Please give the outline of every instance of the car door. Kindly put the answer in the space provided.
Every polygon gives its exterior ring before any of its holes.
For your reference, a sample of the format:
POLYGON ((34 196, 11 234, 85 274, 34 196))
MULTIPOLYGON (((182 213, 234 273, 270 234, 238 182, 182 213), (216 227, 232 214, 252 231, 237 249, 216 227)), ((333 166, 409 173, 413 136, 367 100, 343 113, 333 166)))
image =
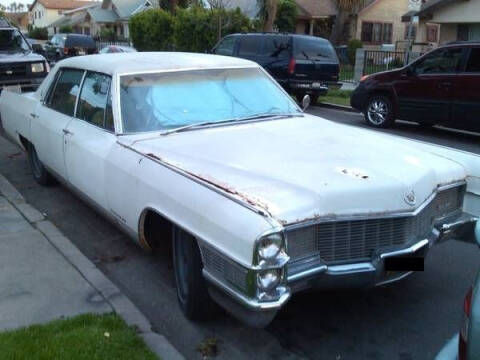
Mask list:
POLYGON ((394 87, 398 101, 398 118, 404 120, 409 120, 424 123, 447 123, 450 119, 451 114, 452 94, 453 87, 457 73, 463 54, 463 49, 455 47, 445 47, 432 52, 411 65, 402 73, 394 83, 394 87))
POLYGON ((87 71, 81 89, 75 116, 67 127, 67 133, 65 137, 65 158, 67 178, 69 183, 104 209, 108 210, 107 192, 105 188, 106 166, 107 157, 117 140, 114 132, 114 128, 110 93, 111 77, 105 74, 87 71))
POLYGON ((30 114, 34 117, 38 117, 38 121, 32 121, 31 126, 31 138, 40 160, 52 171, 62 178, 66 178, 64 155, 64 139, 67 126, 73 117, 77 98, 79 91, 82 78, 84 74, 83 70, 64 68, 59 70, 44 100, 38 104, 34 114, 30 114))
POLYGON ((269 36, 264 36, 258 56, 258 61, 270 74, 274 78, 282 85, 286 86, 288 81, 288 67, 291 56, 291 40, 289 36, 285 35, 267 35, 269 36))
POLYGON ((475 46, 467 50, 467 59, 465 65, 458 74, 455 80, 453 92, 453 105, 452 116, 449 124, 454 127, 459 127, 475 131, 480 131, 480 46, 475 46))

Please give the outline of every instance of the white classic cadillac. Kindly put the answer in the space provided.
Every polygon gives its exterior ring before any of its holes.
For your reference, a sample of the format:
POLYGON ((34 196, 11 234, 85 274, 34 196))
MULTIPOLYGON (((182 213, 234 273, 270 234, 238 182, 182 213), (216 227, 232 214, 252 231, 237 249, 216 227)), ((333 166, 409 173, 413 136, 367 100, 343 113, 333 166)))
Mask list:
POLYGON ((476 155, 335 123, 304 113, 266 72, 256 63, 230 57, 181 53, 132 53, 75 57, 59 62, 35 93, 21 94, 5 91, 0 96, 0 114, 6 132, 27 151, 33 176, 41 184, 49 184, 54 176, 75 191, 114 221, 144 248, 154 249, 171 240, 179 304, 188 318, 197 319, 207 317, 214 301, 253 327, 268 324, 293 293, 304 289, 343 286, 374 286, 401 279, 417 269, 430 247, 437 242, 453 237, 473 241, 473 230, 480 207, 480 159, 476 155))

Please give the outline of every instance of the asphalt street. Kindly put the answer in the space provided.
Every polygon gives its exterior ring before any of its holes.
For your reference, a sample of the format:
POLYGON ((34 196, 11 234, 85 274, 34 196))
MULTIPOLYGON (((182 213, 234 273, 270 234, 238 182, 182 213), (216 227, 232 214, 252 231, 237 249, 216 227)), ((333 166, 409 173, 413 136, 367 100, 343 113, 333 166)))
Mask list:
MULTIPOLYGON (((23 195, 27 201, 43 213, 135 303, 154 325, 157 331, 166 336, 187 359, 203 358, 198 348, 208 339, 216 339, 218 350, 216 359, 289 359, 300 358, 323 359, 432 359, 441 347, 458 329, 464 295, 479 268, 480 250, 473 245, 453 241, 442 244, 432 249, 426 261, 425 270, 397 283, 369 290, 308 292, 296 295, 265 330, 257 330, 246 327, 224 313, 208 323, 191 323, 184 318, 177 305, 170 252, 150 254, 144 252, 95 211, 63 186, 41 187, 33 180, 24 155, 17 147, 0 138, 0 171, 23 195)), ((480 154, 480 135, 467 134, 435 128, 427 129, 414 125, 402 123, 389 133, 458 148, 480 154)), ((365 126, 361 115, 316 107, 308 111, 330 120, 357 126, 365 126)))

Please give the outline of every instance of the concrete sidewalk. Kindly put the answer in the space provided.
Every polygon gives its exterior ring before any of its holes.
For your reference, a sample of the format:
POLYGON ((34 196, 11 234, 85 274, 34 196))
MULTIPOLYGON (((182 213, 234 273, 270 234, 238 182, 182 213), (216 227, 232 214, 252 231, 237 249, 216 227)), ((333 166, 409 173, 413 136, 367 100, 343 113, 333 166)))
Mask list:
POLYGON ((121 316, 129 326, 135 326, 147 345, 162 359, 179 359, 183 358, 173 346, 162 336, 152 331, 150 323, 134 304, 65 237, 61 233, 50 221, 46 220, 42 214, 26 203, 22 195, 0 174, 0 331, 36 324, 44 323, 57 319, 87 313, 105 313, 114 312, 121 316))

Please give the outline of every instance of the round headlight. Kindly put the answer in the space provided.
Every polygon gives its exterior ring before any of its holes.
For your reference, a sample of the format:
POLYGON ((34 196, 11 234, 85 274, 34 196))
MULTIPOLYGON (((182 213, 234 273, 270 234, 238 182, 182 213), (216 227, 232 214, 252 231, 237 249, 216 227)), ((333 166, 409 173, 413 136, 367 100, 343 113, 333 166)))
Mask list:
POLYGON ((278 255, 282 248, 283 244, 283 237, 281 233, 275 233, 264 237, 261 239, 258 248, 258 253, 261 258, 265 260, 272 260, 278 255))
POLYGON ((272 290, 276 288, 279 284, 281 280, 281 270, 279 269, 274 269, 270 270, 267 270, 257 273, 257 284, 260 289, 267 292, 272 290))

